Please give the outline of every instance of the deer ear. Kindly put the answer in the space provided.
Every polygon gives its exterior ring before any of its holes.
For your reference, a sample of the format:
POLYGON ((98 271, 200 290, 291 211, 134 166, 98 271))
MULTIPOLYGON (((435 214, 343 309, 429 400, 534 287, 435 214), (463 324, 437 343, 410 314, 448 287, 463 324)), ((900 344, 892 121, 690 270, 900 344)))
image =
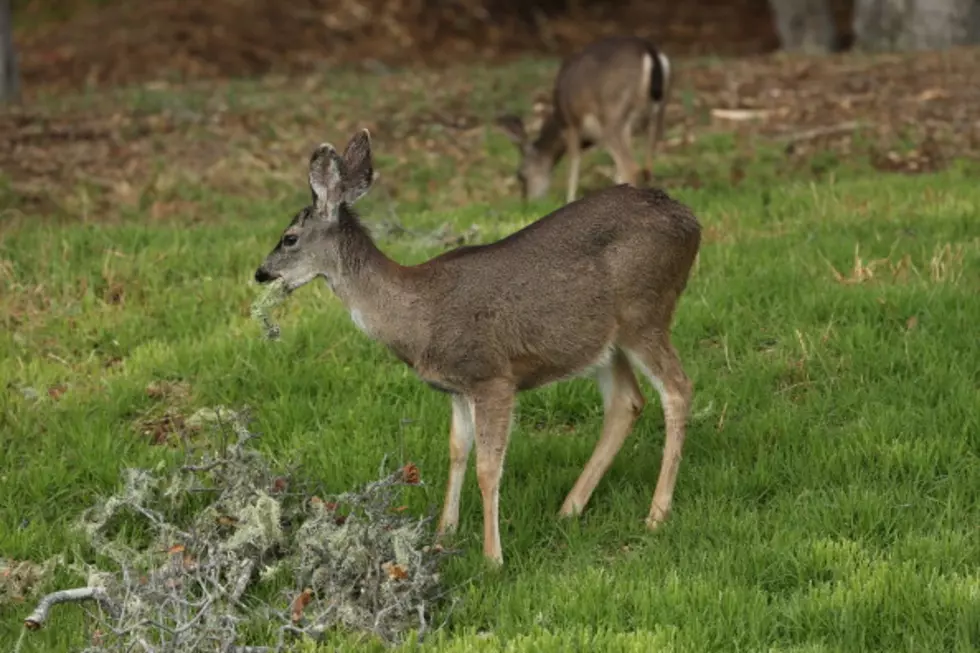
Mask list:
POLYGON ((527 139, 527 133, 523 121, 518 116, 511 114, 500 115, 494 123, 503 130, 503 131, 517 147, 523 147, 527 139))
POLYGON ((343 197, 344 163, 334 147, 329 143, 321 143, 314 151, 310 158, 309 175, 309 182, 313 198, 314 207, 318 214, 330 218, 335 218, 343 197))
POLYGON ((356 133, 350 140, 345 149, 343 157, 346 174, 344 179, 343 200, 348 204, 352 204, 365 195, 370 189, 376 178, 373 167, 370 132, 365 128, 356 133))

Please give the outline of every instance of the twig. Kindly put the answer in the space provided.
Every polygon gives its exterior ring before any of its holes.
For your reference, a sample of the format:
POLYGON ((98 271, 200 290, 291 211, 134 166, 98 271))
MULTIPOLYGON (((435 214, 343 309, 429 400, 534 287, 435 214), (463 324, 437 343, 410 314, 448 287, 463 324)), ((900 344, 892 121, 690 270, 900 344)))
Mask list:
POLYGON ((116 607, 109 598, 104 589, 100 587, 83 587, 53 592, 42 598, 33 612, 25 620, 25 627, 32 630, 40 629, 44 623, 52 606, 66 602, 77 602, 92 600, 98 602, 104 611, 114 616, 116 615, 116 607))
POLYGON ((230 596, 230 600, 235 603, 238 603, 248 586, 255 564, 254 560, 244 560, 241 565, 241 570, 230 596))
POLYGON ((853 131, 859 128, 861 123, 857 121, 848 121, 834 125, 818 127, 789 134, 783 136, 778 139, 783 142, 789 147, 801 142, 818 138, 825 136, 840 134, 853 131))
POLYGON ((417 643, 421 644, 424 638, 428 628, 428 624, 425 618, 425 607, 421 602, 416 606, 420 624, 419 630, 417 636, 417 643))
POLYGON ((229 461, 219 459, 206 464, 198 465, 185 465, 181 467, 181 471, 190 472, 207 472, 219 467, 227 465, 229 461))

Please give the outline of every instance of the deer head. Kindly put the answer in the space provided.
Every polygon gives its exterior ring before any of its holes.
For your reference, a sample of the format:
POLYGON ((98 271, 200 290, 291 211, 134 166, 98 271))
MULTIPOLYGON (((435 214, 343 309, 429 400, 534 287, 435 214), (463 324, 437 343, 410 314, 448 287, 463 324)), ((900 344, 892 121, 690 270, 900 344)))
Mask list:
POLYGON ((332 284, 343 264, 340 245, 346 235, 345 223, 356 220, 349 207, 366 194, 375 180, 371 152, 370 134, 366 128, 351 138, 342 156, 330 143, 320 143, 311 156, 309 166, 309 182, 313 202, 297 213, 282 234, 280 240, 255 273, 255 281, 264 284, 280 278, 285 282, 287 292, 291 292, 321 276, 332 284))
POLYGON ((496 123, 516 146, 519 152, 520 160, 516 175, 521 187, 522 198, 526 200, 540 199, 546 195, 550 187, 552 170, 560 153, 556 149, 564 150, 564 145, 557 133, 550 139, 545 138, 550 135, 550 116, 544 123, 541 134, 538 139, 530 139, 524 123, 518 116, 507 114, 498 118, 496 123))

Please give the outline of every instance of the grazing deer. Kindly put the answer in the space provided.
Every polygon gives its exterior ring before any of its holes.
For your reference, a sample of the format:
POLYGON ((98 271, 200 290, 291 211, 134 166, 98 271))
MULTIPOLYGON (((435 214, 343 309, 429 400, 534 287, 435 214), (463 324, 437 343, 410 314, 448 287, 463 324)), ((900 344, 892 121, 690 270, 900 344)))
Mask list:
POLYGON ((280 279, 288 293, 321 276, 349 311, 353 322, 371 338, 384 344, 425 382, 451 396, 450 463, 444 504, 438 528, 439 537, 456 530, 463 482, 470 451, 475 443, 477 478, 483 501, 484 555, 499 564, 503 561, 498 523, 499 488, 516 393, 575 376, 590 375, 597 379, 604 403, 604 426, 595 450, 561 508, 563 517, 580 513, 627 436, 645 403, 632 367, 650 379, 662 401, 666 425, 664 456, 647 523, 652 529, 667 517, 671 505, 693 388, 669 339, 672 316, 700 246, 700 224, 688 208, 659 190, 617 185, 570 203, 509 236, 491 244, 459 247, 415 266, 403 266, 384 255, 350 207, 369 190, 374 179, 370 135, 364 129, 353 136, 342 155, 329 143, 320 144, 311 155, 309 170, 312 204, 297 213, 255 275, 258 284, 280 279))
POLYGON ((655 144, 662 139, 664 114, 670 89, 670 64, 668 58, 648 41, 637 37, 615 36, 598 40, 566 59, 559 70, 554 84, 551 110, 536 139, 530 138, 521 119, 511 114, 500 116, 496 122, 517 146, 521 157, 517 174, 524 198, 538 199, 548 192, 552 170, 566 153, 570 156, 566 203, 576 198, 582 152, 598 142, 607 150, 615 163, 617 183, 636 185, 639 171, 631 150, 633 132, 643 120, 647 126, 645 166, 650 171, 655 144))

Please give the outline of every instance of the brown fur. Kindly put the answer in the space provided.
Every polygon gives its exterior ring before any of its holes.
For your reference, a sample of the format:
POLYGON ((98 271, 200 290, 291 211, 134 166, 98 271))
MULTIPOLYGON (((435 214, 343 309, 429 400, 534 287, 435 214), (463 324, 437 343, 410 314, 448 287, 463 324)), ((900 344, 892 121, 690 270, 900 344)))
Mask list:
POLYGON ((361 326, 374 339, 386 345, 422 379, 452 396, 453 414, 450 442, 450 474, 439 532, 454 531, 458 520, 459 494, 471 446, 475 443, 478 479, 484 503, 484 551, 488 558, 501 562, 497 500, 516 393, 581 374, 595 375, 603 392, 606 418, 600 442, 560 511, 566 516, 580 512, 626 437, 645 402, 633 372, 634 365, 655 384, 663 402, 667 435, 661 471, 648 518, 651 528, 664 519, 670 508, 692 391, 669 337, 675 305, 684 290, 700 245, 700 225, 689 209, 662 191, 617 185, 568 204, 496 243, 455 249, 416 266, 402 266, 380 252, 345 200, 331 204, 330 197, 359 197, 370 185, 373 169, 361 159, 371 156, 366 129, 355 136, 354 160, 341 159, 329 145, 322 145, 312 160, 331 160, 337 174, 311 163, 311 185, 316 199, 305 220, 294 221, 283 234, 299 240, 287 249, 281 242, 255 274, 261 283, 283 276, 291 290, 309 281, 311 272, 324 277, 361 326), (327 181, 319 185, 325 200, 316 195, 317 170, 324 170, 327 181), (364 189, 347 193, 348 186, 364 189))
POLYGON ((569 176, 565 201, 572 202, 577 192, 581 153, 597 142, 612 156, 616 169, 616 182, 637 185, 639 171, 630 149, 633 131, 644 122, 647 126, 645 165, 650 170, 654 146, 662 138, 664 113, 671 81, 666 57, 649 42, 638 37, 614 36, 598 40, 567 58, 558 71, 553 88, 551 111, 536 139, 530 138, 521 119, 509 113, 498 118, 498 124, 518 147, 521 157, 518 175, 524 195, 533 199, 543 196, 547 190, 552 169, 567 152, 569 159, 569 176), (645 58, 650 68, 644 71, 645 58), (649 115, 656 106, 656 116, 649 115))

